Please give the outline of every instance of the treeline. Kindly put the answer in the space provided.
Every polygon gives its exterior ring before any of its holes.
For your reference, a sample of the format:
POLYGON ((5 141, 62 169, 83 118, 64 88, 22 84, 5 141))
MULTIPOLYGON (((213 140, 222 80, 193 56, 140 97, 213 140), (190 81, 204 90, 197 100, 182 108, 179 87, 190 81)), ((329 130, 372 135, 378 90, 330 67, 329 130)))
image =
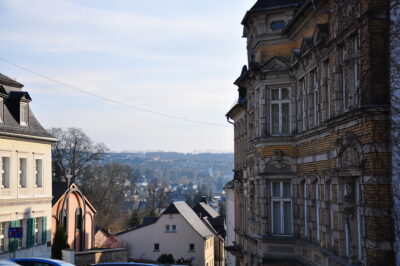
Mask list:
POLYGON ((175 183, 192 185, 197 183, 199 188, 197 193, 185 197, 190 206, 200 201, 202 196, 211 196, 213 192, 222 188, 223 184, 228 181, 223 179, 226 171, 230 171, 229 155, 215 156, 212 160, 204 155, 188 155, 177 153, 156 153, 144 154, 109 153, 109 149, 103 143, 96 143, 87 136, 80 128, 51 128, 50 133, 59 140, 52 148, 53 170, 53 179, 57 182, 61 181, 75 183, 94 206, 97 211, 96 225, 116 231, 123 230, 141 221, 143 217, 157 215, 157 210, 164 208, 169 204, 168 191, 170 184, 175 183), (145 176, 148 183, 144 193, 148 204, 145 210, 127 212, 128 207, 135 199, 134 195, 141 192, 136 185, 139 180, 143 180, 145 176))

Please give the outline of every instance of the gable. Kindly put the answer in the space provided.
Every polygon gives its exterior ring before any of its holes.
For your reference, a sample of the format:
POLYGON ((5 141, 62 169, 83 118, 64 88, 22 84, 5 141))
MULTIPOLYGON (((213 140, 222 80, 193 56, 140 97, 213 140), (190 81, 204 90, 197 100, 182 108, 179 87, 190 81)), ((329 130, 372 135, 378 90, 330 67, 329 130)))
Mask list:
POLYGON ((287 60, 281 57, 273 57, 262 66, 261 67, 261 72, 277 71, 286 70, 288 69, 288 64, 287 60))

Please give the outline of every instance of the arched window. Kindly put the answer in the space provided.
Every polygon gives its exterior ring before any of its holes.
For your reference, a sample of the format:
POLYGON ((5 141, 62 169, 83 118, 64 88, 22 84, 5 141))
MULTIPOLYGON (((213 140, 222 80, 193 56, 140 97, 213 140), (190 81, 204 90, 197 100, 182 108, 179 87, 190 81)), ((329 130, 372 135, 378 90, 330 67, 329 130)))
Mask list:
POLYGON ((76 227, 76 231, 81 231, 82 229, 82 221, 83 217, 82 216, 82 212, 81 208, 79 208, 76 210, 75 223, 76 227))
POLYGON ((65 232, 67 231, 67 213, 65 209, 62 211, 61 224, 61 225, 65 232))

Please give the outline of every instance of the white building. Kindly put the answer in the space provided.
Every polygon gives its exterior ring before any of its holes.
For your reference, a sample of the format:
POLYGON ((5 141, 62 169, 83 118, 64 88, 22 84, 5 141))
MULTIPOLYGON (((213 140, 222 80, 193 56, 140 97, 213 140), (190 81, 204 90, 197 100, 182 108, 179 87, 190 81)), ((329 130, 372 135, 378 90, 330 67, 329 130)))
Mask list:
POLYGON ((235 205, 234 200, 235 202, 235 192, 233 188, 233 184, 231 180, 224 188, 226 192, 226 236, 225 245, 228 249, 226 253, 226 265, 229 266, 235 266, 236 264, 236 260, 234 255, 230 252, 229 251, 230 248, 234 248, 235 244, 235 231, 234 233, 235 225, 235 212, 234 214, 235 205))
POLYGON ((0 258, 35 256, 50 257, 50 248, 46 245, 50 241, 51 231, 51 207, 52 195, 51 144, 56 141, 40 124, 36 119, 29 106, 31 99, 30 95, 22 89, 23 85, 5 76, 0 73, 0 258), (10 227, 22 227, 22 239, 8 238, 8 231, 10 227))
POLYGON ((128 250, 129 257, 133 259, 144 259, 156 261, 161 254, 172 254, 175 260, 182 258, 186 259, 192 259, 192 265, 197 266, 214 266, 214 234, 184 201, 172 203, 161 215, 159 218, 146 225, 117 234, 117 240, 125 246, 128 250))

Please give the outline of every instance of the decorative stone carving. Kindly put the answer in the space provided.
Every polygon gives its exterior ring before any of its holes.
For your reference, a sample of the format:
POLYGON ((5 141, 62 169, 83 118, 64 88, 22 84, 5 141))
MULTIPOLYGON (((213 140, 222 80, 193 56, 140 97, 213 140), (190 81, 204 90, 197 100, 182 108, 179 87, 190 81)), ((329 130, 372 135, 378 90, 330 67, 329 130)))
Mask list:
POLYGON ((339 0, 334 0, 332 6, 332 13, 335 14, 335 19, 334 30, 333 32, 335 37, 340 35, 343 31, 356 22, 356 20, 360 15, 360 1, 358 0, 345 0, 347 1, 339 0))
POLYGON ((274 71, 279 70, 286 70, 288 67, 288 63, 284 58, 276 57, 272 57, 262 68, 262 72, 274 71))
POLYGON ((337 167, 342 169, 351 168, 363 168, 363 159, 362 144, 360 143, 355 135, 351 133, 346 132, 342 134, 342 137, 338 138, 335 143, 337 155, 337 167))
POLYGON ((291 172, 291 162, 284 158, 283 155, 283 151, 281 150, 277 150, 274 152, 274 156, 266 163, 266 172, 273 173, 280 173, 291 172))

